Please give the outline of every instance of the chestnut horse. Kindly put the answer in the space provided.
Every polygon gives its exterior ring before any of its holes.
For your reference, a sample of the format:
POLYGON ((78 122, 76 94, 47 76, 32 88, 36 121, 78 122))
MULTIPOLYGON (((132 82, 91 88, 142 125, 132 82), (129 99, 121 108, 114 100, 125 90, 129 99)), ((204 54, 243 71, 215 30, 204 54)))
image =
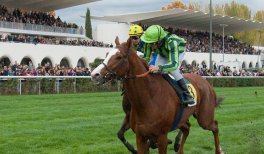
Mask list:
MULTIPOLYGON (((147 141, 150 140, 157 142, 159 154, 167 154, 167 136, 180 110, 180 101, 173 87, 159 74, 148 74, 148 65, 139 58, 131 46, 131 42, 124 43, 120 44, 116 38, 117 49, 110 52, 100 67, 95 69, 92 73, 93 79, 102 82, 116 78, 122 80, 126 96, 131 105, 129 120, 129 125, 136 134, 137 152, 139 154, 144 154, 149 152, 147 141)), ((190 82, 195 88, 197 92, 197 105, 192 107, 185 108, 182 117, 177 126, 183 134, 178 152, 178 153, 183 154, 183 147, 189 133, 190 125, 188 120, 191 115, 195 117, 202 128, 213 132, 215 144, 215 153, 220 154, 221 150, 219 140, 219 135, 218 124, 216 120, 214 120, 214 115, 215 107, 221 102, 217 100, 216 95, 211 85, 204 79, 201 76, 193 74, 185 74, 184 77, 190 81, 190 82)))

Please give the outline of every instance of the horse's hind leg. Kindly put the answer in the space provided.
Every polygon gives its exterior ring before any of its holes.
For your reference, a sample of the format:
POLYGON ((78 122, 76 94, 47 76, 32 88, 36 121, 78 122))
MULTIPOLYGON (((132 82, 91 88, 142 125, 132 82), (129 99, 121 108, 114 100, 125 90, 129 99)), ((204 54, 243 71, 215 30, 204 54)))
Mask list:
POLYGON ((125 117, 122 125, 120 129, 117 134, 118 137, 126 147, 131 153, 136 154, 137 152, 134 148, 125 138, 124 133, 130 128, 129 121, 129 112, 125 117))
POLYGON ((219 135, 218 122, 215 120, 214 120, 210 123, 209 123, 206 121, 201 121, 203 120, 199 121, 200 116, 198 119, 198 121, 199 125, 204 129, 212 131, 212 132, 214 136, 215 148, 215 153, 217 154, 221 154, 221 150, 220 146, 219 135))
POLYGON ((212 131, 214 136, 215 146, 215 153, 217 154, 221 154, 220 143, 219 139, 219 135, 218 122, 215 120, 212 126, 212 131))
POLYGON ((183 134, 180 146, 178 152, 178 154, 183 154, 183 148, 186 140, 189 134, 190 126, 190 124, 188 120, 184 125, 180 127, 181 130, 183 134))
POLYGON ((183 134, 181 130, 180 129, 175 139, 174 147, 174 151, 177 152, 178 152, 180 145, 179 143, 181 139, 182 135, 183 134))
POLYGON ((163 134, 159 136, 157 141, 159 154, 166 154, 167 152, 167 147, 168 143, 167 134, 163 134))

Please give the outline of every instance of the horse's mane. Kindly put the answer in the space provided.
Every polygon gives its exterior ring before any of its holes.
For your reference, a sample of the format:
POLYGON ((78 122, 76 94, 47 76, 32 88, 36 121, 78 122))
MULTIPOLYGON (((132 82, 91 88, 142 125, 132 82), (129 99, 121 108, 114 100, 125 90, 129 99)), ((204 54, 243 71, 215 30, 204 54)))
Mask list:
POLYGON ((149 66, 148 65, 147 61, 143 58, 141 58, 139 57, 145 68, 148 69, 149 66))
POLYGON ((120 44, 118 36, 115 40, 116 45, 116 49, 117 47, 120 51, 124 51, 125 52, 120 54, 136 54, 135 57, 136 55, 140 60, 145 68, 148 70, 149 67, 148 64, 146 60, 138 56, 136 53, 138 52, 133 48, 132 43, 132 41, 130 37, 127 41, 128 42, 124 42, 120 44))
POLYGON ((121 51, 124 51, 124 53, 121 52, 122 55, 125 56, 125 54, 136 54, 135 56, 137 56, 140 60, 146 69, 148 70, 148 65, 147 61, 143 58, 139 57, 137 54, 137 51, 131 46, 133 45, 130 45, 131 40, 129 38, 127 42, 120 43, 122 44, 117 44, 116 47, 117 48, 121 51))

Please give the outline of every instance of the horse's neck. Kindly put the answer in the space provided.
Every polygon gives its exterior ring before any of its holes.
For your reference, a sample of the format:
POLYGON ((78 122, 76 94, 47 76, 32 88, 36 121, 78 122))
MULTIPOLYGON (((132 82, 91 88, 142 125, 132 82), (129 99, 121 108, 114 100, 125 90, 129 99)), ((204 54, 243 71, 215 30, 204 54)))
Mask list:
MULTIPOLYGON (((154 78, 149 75, 146 76, 133 79, 128 79, 124 81, 124 87, 126 91, 127 96, 128 95, 133 107, 134 106, 141 107, 148 104, 149 103, 145 101, 151 99, 151 97, 155 91, 152 84, 158 84, 153 82, 154 80, 154 78)), ((148 68, 146 68, 142 61, 138 58, 140 57, 134 57, 138 55, 134 55, 129 57, 129 68, 130 66, 129 74, 127 74, 131 76, 142 74, 148 71, 148 68)))
MULTIPOLYGON (((132 51, 129 52, 131 52, 129 56, 128 55, 129 69, 128 75, 137 75, 145 73, 148 71, 148 66, 144 64, 142 60, 137 56, 136 52, 132 51)), ((143 78, 145 78, 144 76, 143 78)))
POLYGON ((148 71, 148 67, 147 69, 141 60, 137 55, 132 55, 134 56, 129 57, 129 63, 130 69, 129 73, 133 75, 143 74, 144 73, 148 71))

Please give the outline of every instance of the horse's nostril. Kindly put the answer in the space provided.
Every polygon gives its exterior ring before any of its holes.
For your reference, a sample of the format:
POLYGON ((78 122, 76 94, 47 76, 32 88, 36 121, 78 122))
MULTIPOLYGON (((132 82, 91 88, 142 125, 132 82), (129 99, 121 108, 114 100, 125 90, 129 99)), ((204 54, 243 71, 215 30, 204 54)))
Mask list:
POLYGON ((92 79, 95 80, 99 80, 100 76, 100 74, 98 73, 94 73, 96 74, 92 74, 92 79))
POLYGON ((99 75, 99 73, 92 73, 91 75, 94 79, 94 77, 98 77, 99 75))

